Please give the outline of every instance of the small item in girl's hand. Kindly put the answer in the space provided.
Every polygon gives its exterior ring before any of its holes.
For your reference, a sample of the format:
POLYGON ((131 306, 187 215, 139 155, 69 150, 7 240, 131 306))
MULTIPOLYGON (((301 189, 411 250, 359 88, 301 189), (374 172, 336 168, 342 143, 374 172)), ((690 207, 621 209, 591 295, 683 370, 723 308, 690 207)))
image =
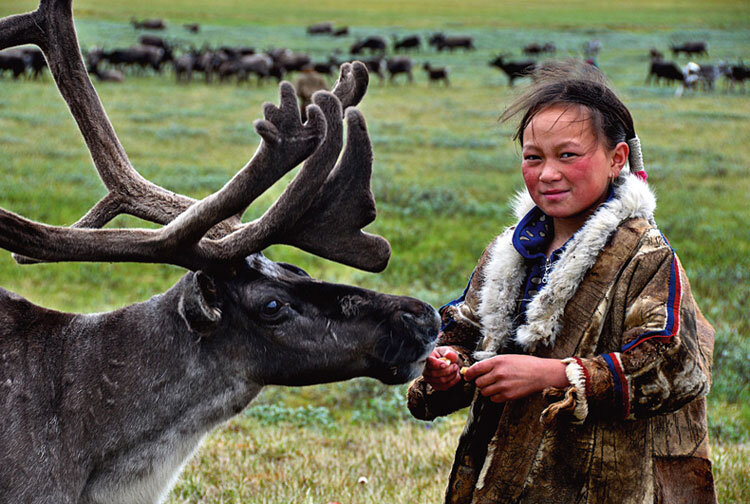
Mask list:
POLYGON ((468 371, 469 367, 465 366, 459 370, 459 371, 462 376, 468 371))
POLYGON ((445 357, 440 357, 442 358, 437 359, 448 364, 451 364, 451 360, 445 357))

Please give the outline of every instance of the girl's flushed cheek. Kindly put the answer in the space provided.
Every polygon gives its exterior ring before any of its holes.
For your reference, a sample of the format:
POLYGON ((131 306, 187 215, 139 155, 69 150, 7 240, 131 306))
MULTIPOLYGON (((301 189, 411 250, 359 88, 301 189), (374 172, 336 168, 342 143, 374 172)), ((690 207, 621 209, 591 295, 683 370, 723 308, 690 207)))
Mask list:
POLYGON ((522 175, 526 186, 529 192, 533 194, 534 190, 537 186, 539 174, 539 170, 535 170, 522 165, 522 175))
POLYGON ((588 154, 578 158, 574 161, 568 163, 565 170, 567 178, 574 180, 580 180, 589 178, 592 173, 593 164, 592 156, 588 154))
POLYGON ((597 202, 602 196, 607 187, 609 179, 606 174, 596 162, 592 155, 585 155, 570 163, 566 168, 566 176, 573 190, 577 202, 585 208, 597 202))

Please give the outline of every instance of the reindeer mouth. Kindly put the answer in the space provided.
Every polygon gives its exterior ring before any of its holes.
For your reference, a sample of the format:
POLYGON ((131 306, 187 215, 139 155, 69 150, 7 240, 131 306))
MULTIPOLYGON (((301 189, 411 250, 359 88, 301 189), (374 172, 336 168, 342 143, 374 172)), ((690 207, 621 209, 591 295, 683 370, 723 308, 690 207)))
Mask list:
POLYGON ((418 354, 415 358, 390 365, 386 370, 375 377, 384 383, 389 385, 405 383, 410 381, 420 376, 426 363, 427 356, 431 353, 435 346, 435 337, 430 342, 425 341, 422 347, 422 352, 418 354))
POLYGON ((395 366, 388 368, 387 372, 374 377, 382 382, 389 385, 401 384, 406 383, 420 376, 424 368, 426 359, 420 359, 422 360, 395 366))

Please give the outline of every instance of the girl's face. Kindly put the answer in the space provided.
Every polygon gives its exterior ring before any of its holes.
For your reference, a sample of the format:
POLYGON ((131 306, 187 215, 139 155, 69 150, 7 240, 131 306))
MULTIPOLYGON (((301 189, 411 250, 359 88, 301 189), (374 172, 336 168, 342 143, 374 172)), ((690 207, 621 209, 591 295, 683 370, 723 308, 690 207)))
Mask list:
POLYGON ((522 169, 525 184, 533 200, 542 211, 554 218, 583 223, 596 207, 605 200, 610 180, 617 177, 628 156, 628 146, 623 141, 611 150, 594 134, 592 121, 586 107, 565 104, 556 104, 543 109, 535 115, 523 132, 522 169))

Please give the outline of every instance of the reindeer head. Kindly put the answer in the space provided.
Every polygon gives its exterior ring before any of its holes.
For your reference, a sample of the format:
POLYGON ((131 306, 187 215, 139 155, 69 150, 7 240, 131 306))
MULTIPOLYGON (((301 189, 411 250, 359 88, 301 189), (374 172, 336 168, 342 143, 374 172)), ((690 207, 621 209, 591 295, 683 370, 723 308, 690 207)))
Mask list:
POLYGON ((386 383, 402 383, 418 375, 432 346, 438 326, 438 318, 431 307, 415 299, 383 294, 352 286, 328 283, 313 279, 294 265, 272 262, 259 253, 247 258, 246 266, 230 278, 214 277, 202 272, 186 275, 177 287, 181 292, 179 307, 180 315, 189 328, 201 338, 201 344, 224 354, 231 348, 236 362, 250 383, 300 386, 348 379, 359 376, 370 376, 386 383))

